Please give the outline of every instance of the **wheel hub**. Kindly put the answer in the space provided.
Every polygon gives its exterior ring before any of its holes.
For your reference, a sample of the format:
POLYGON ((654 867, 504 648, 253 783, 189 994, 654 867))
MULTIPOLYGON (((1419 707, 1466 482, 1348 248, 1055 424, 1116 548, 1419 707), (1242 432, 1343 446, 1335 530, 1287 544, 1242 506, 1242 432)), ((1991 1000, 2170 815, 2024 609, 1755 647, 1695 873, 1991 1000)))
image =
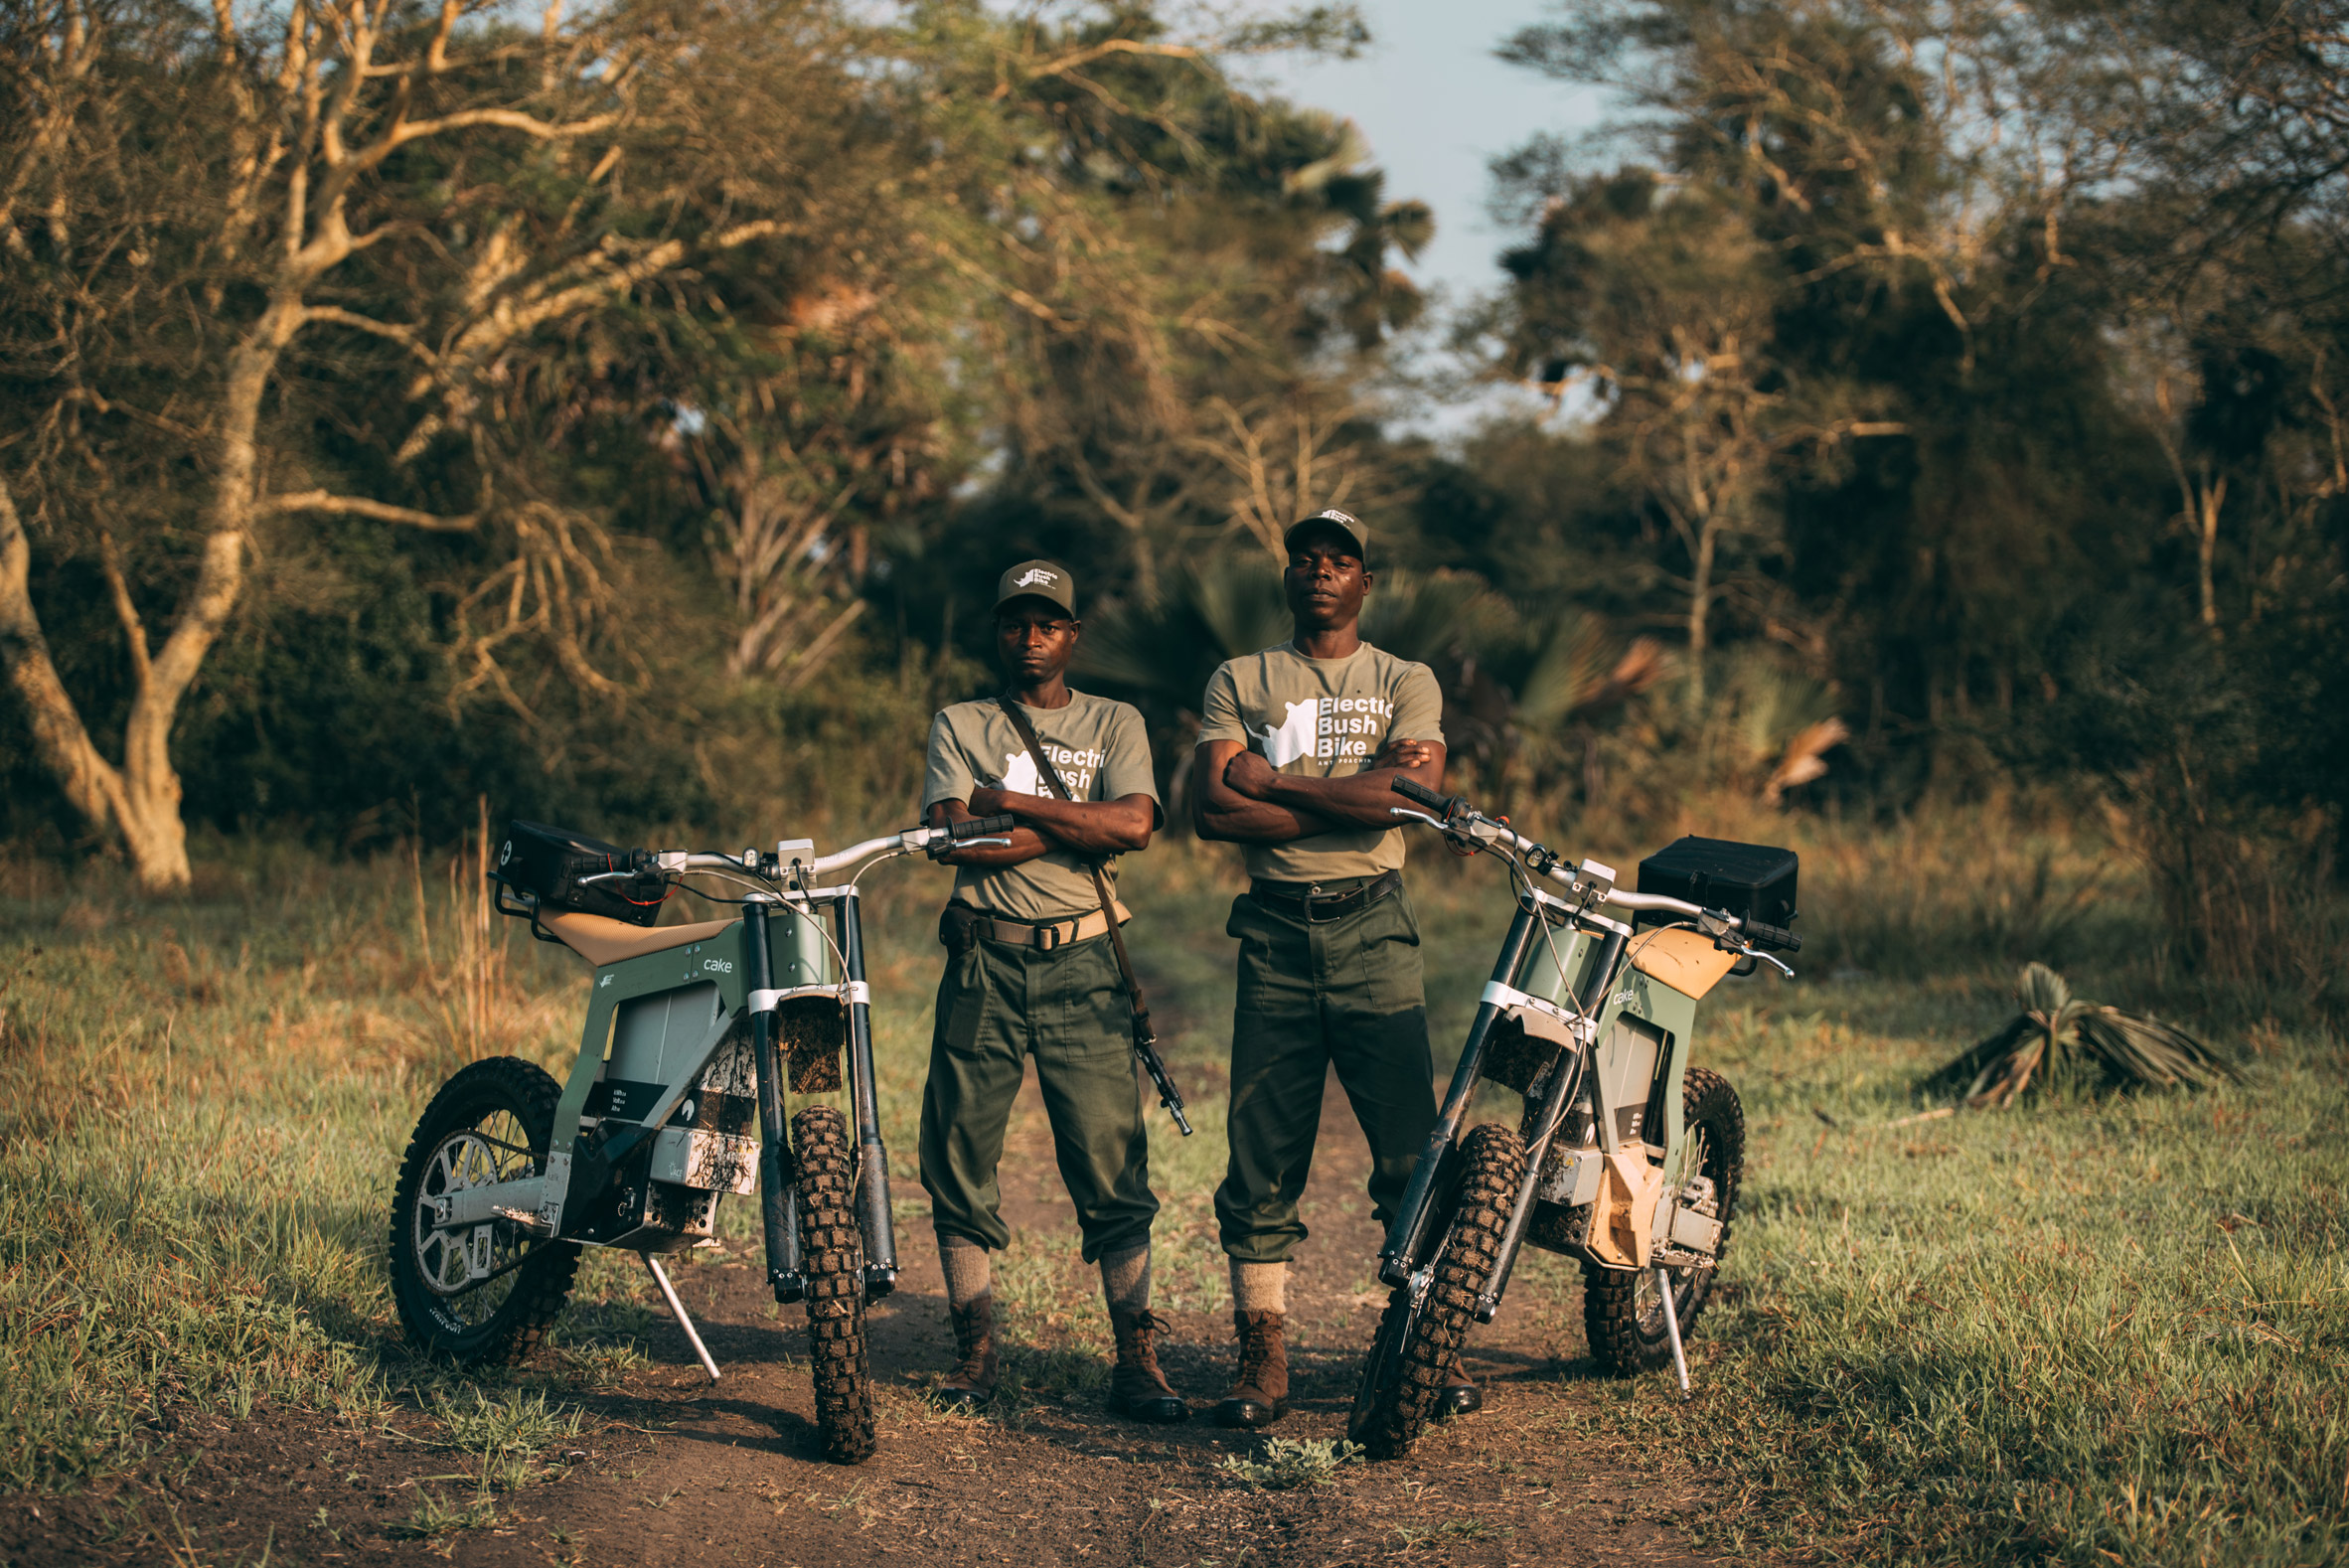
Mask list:
POLYGON ((515 1239, 500 1236, 501 1224, 489 1221, 460 1229, 443 1228, 451 1209, 450 1198, 469 1187, 496 1183, 507 1178, 500 1167, 501 1147, 476 1130, 468 1129, 452 1135, 435 1150, 426 1169, 413 1218, 412 1251, 420 1278, 433 1294, 447 1298, 462 1295, 512 1262, 519 1249, 515 1239))

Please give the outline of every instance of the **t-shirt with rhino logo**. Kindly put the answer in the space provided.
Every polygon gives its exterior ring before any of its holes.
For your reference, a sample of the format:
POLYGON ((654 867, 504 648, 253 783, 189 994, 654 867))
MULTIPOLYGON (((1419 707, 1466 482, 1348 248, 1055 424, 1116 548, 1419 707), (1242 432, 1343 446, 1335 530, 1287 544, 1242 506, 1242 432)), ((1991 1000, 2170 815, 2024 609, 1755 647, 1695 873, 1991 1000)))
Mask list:
MULTIPOLYGON (((1058 709, 1021 708, 1071 796, 1078 801, 1109 801, 1140 793, 1159 803, 1144 721, 1134 706, 1072 691, 1069 704, 1058 709)), ((937 713, 930 732, 920 814, 926 823, 931 805, 947 800, 967 801, 982 784, 1014 793, 1047 796, 1052 793, 1024 742, 997 702, 990 700, 953 705, 937 713)), ((1010 867, 958 866, 953 899, 1011 920, 1037 922, 1064 920, 1097 910, 1100 905, 1084 862, 1071 851, 1057 848, 1035 860, 1010 867)), ((1115 894, 1115 859, 1102 867, 1115 894)))
MULTIPOLYGON (((1443 740, 1441 692, 1431 670, 1364 643, 1344 660, 1311 659, 1287 644, 1220 665, 1206 687, 1200 741, 1242 741, 1281 771, 1329 778, 1365 769, 1389 739, 1443 740)), ((1367 829, 1334 833, 1283 844, 1251 844, 1243 847, 1250 875, 1269 880, 1308 882, 1376 874, 1403 865, 1404 849, 1401 831, 1367 829)))

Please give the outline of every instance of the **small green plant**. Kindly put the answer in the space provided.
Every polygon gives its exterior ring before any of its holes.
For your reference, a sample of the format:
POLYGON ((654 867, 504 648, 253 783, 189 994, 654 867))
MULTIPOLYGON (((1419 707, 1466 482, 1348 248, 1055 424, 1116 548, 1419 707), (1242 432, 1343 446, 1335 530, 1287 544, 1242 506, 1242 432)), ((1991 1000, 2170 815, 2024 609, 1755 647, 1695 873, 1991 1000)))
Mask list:
POLYGON ((1311 1490, 1334 1484, 1340 1469, 1360 1459, 1362 1447, 1347 1440, 1268 1439, 1254 1460, 1240 1455, 1227 1455, 1219 1464, 1219 1471, 1257 1490, 1311 1490))
POLYGON ((456 1446, 495 1458, 532 1456, 559 1441, 578 1436, 581 1414, 576 1407, 549 1404, 545 1393, 511 1390, 494 1400, 473 1389, 470 1405, 460 1398, 437 1397, 432 1401, 432 1413, 448 1430, 456 1446))
POLYGON ((484 1527, 495 1521, 495 1504, 485 1491, 460 1504, 452 1504, 438 1493, 424 1490, 408 1520, 391 1526, 388 1532, 395 1538, 423 1540, 450 1533, 484 1527))
POLYGON ((559 1344, 556 1353, 563 1366, 580 1386, 601 1389, 616 1387, 631 1374, 647 1368, 653 1363, 632 1343, 559 1344))
POLYGON ((1928 1085, 1946 1090, 1956 1088, 1968 1108, 2005 1108, 2031 1088, 2206 1087, 2222 1079, 2240 1080, 2235 1069, 2192 1034, 2153 1018, 2073 998, 2066 980, 2043 964, 2028 963, 2017 978, 2016 996, 2024 1011, 2006 1025, 1934 1074, 1928 1085))

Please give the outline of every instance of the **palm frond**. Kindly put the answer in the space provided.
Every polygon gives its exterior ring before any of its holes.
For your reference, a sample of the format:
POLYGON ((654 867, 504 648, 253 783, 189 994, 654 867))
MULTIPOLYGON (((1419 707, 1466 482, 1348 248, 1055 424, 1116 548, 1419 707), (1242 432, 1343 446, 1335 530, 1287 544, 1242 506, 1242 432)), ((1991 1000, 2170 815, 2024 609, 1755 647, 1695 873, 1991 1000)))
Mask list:
POLYGON ((1955 1093, 1969 1109, 2005 1108, 2029 1092, 2055 1086, 2086 1090, 2208 1087, 2222 1080, 2241 1081, 2238 1070, 2199 1039, 2165 1020, 2075 998, 2065 978, 2043 964, 2030 963, 2017 975, 2016 998, 2024 1011, 1995 1033, 1965 1051, 1927 1078, 1928 1090, 1955 1093))
POLYGON ((1506 606, 1480 578, 1464 573, 1444 571, 1425 573, 1394 569, 1379 573, 1375 589, 1365 602, 1360 629, 1364 641, 1404 659, 1439 666, 1454 655, 1472 652, 1512 619, 1506 606))

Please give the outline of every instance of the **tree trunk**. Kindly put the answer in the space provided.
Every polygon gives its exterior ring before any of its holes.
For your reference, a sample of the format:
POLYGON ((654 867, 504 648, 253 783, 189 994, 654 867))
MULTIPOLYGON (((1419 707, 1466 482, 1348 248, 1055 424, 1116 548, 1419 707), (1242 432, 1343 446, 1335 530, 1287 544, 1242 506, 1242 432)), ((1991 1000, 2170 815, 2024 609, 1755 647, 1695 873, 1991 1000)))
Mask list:
POLYGON ((2222 474, 2214 481, 2205 481, 2199 488, 2199 493, 2191 497, 2198 511, 2198 555, 2201 622, 2215 636, 2219 629, 2215 598, 2214 571, 2215 549, 2219 519, 2228 488, 2228 478, 2222 474))
POLYGON ((239 598, 252 520, 259 409, 276 359, 303 319, 299 295, 281 291, 232 355, 222 396, 222 422, 204 551, 194 580, 159 655, 151 655, 143 627, 108 553, 108 572, 130 654, 134 692, 123 733, 123 764, 117 769, 99 753, 54 666, 29 590, 30 544, 4 482, 0 482, 0 662, 26 707, 38 756, 66 798, 95 834, 119 831, 142 889, 161 892, 185 889, 191 878, 182 812, 183 788, 170 754, 171 732, 179 706, 239 598))
POLYGON ((1711 584, 1720 527, 1711 515, 1700 518, 1696 531, 1697 541, 1694 552, 1687 628, 1690 669, 1690 693, 1692 704, 1701 707, 1706 696, 1705 662, 1708 649, 1709 611, 1713 590, 1711 584))
POLYGON ((25 708, 37 757, 92 834, 102 836, 115 821, 123 787, 118 773, 97 751, 56 670, 29 591, 30 546, 5 479, 0 477, 0 662, 25 708))

